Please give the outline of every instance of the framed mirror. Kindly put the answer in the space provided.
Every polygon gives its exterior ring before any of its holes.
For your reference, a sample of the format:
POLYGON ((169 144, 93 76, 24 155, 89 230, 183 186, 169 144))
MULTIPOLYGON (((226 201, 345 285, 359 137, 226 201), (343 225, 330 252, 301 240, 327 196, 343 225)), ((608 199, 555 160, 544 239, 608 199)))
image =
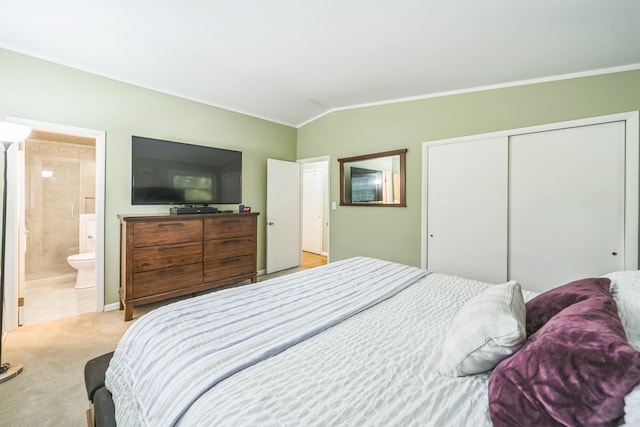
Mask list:
POLYGON ((406 207, 405 196, 405 166, 407 149, 398 150, 338 159, 340 166, 340 206, 371 206, 394 207, 406 207))

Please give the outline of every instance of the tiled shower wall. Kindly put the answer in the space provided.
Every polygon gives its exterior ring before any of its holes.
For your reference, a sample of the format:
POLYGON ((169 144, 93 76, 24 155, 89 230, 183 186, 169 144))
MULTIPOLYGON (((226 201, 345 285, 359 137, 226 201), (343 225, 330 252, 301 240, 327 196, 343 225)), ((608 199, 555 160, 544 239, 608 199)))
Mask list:
POLYGON ((44 141, 28 139, 25 145, 25 224, 27 232, 27 249, 25 255, 25 279, 30 280, 72 274, 76 271, 68 265, 66 258, 70 255, 78 253, 79 215, 83 213, 95 213, 95 145, 78 144, 59 141, 44 141))

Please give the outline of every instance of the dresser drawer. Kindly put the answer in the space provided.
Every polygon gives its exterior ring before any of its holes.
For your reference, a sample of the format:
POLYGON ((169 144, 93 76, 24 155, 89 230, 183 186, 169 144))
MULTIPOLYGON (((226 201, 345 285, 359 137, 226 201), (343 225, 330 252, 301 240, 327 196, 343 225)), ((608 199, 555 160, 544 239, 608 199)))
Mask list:
POLYGON ((134 273, 162 269, 175 266, 186 265, 197 263, 201 263, 203 259, 202 252, 202 243, 199 242, 195 243, 188 243, 172 245, 155 246, 136 248, 133 251, 132 266, 134 273))
POLYGON ((172 244, 190 242, 198 242, 202 241, 202 232, 203 224, 201 220, 170 220, 166 221, 155 221, 135 223, 133 231, 133 247, 141 247, 172 244))
POLYGON ((135 286, 132 290, 132 298, 140 298, 177 290, 193 286, 197 286, 202 283, 203 273, 203 263, 195 263, 197 264, 186 265, 158 270, 136 273, 133 275, 135 286))
POLYGON ((204 282, 213 282, 222 278, 253 274, 256 272, 256 261, 254 255, 245 255, 237 257, 205 261, 204 266, 204 282))
POLYGON ((206 219, 204 221, 204 239, 206 240, 249 235, 255 235, 256 231, 257 220, 255 216, 244 216, 240 214, 229 216, 230 217, 206 219))
POLYGON ((210 261, 218 259, 227 258, 243 255, 248 255, 253 254, 256 250, 256 240, 254 236, 246 236, 242 237, 223 239, 208 240, 204 242, 204 261, 210 261))

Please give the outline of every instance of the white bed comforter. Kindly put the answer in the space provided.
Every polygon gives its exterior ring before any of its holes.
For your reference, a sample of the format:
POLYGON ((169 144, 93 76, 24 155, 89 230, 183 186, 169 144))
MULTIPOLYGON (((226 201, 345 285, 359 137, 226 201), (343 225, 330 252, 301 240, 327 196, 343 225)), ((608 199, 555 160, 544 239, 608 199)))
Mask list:
MULTIPOLYGON (((397 294, 429 273, 418 268, 367 258, 359 257, 254 285, 221 291, 171 305, 150 313, 136 322, 123 337, 116 350, 107 372, 106 385, 113 395, 118 426, 174 426, 204 394, 224 383, 231 382, 241 372, 276 358, 279 353, 397 294)), ((208 411, 222 414, 232 402, 216 402, 208 411)), ((201 425, 213 425, 206 413, 201 425)), ((195 421, 184 420, 181 425, 194 425, 195 421)))
POLYGON ((180 427, 211 426, 468 426, 480 427, 492 425, 489 414, 487 390, 488 372, 467 377, 452 378, 440 375, 433 369, 439 360, 442 343, 455 314, 465 302, 491 285, 446 275, 432 273, 393 297, 269 359, 242 371, 208 391, 192 406, 179 423, 180 427))

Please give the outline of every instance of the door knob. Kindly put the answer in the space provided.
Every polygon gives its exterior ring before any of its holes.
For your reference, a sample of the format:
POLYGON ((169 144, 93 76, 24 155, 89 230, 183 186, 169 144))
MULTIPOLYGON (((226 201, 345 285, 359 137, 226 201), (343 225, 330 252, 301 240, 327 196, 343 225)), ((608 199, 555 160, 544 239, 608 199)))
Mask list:
POLYGON ((274 222, 268 222, 267 225, 271 226, 275 225, 274 222))

